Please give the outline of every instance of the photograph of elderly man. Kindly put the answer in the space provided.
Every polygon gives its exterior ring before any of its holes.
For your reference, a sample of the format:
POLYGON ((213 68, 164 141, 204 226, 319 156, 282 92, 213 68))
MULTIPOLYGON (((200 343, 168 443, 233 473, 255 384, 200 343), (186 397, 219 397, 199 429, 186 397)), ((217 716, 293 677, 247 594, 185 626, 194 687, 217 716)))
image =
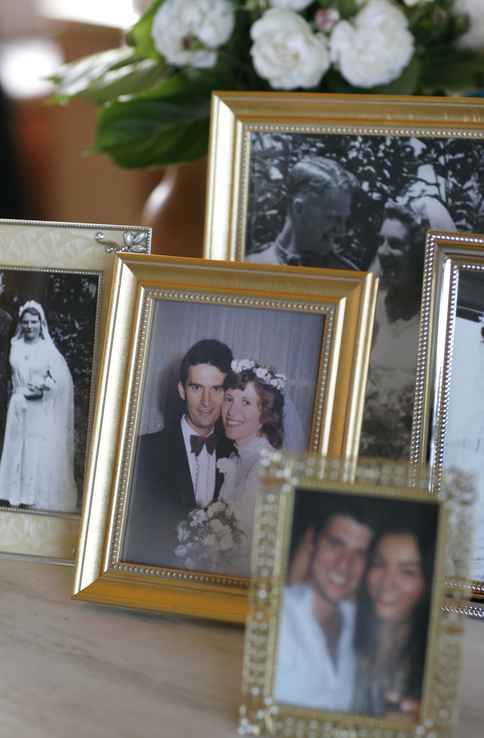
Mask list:
POLYGON ((356 265, 344 255, 344 251, 347 222, 351 212, 352 196, 357 187, 357 180, 336 161, 328 158, 318 157, 305 157, 295 164, 289 174, 288 183, 288 202, 286 219, 282 230, 273 242, 265 245, 261 250, 248 256, 246 261, 271 264, 278 263, 287 265, 357 269, 356 265))
POLYGON ((483 148, 477 142, 458 139, 438 139, 394 136, 327 133, 323 130, 319 133, 251 132, 245 237, 240 257, 249 262, 373 271, 381 276, 381 292, 376 317, 376 335, 369 368, 369 391, 364 410, 360 450, 362 455, 402 458, 409 457, 416 370, 418 326, 426 229, 478 231, 482 229, 484 213, 478 172, 482 171, 483 148))
POLYGON ((223 478, 217 467, 217 459, 228 455, 232 449, 217 425, 221 415, 224 392, 224 381, 231 368, 232 352, 226 344, 214 339, 203 339, 192 345, 180 362, 178 392, 184 406, 182 415, 160 431, 139 436, 135 462, 132 499, 130 503, 124 555, 128 560, 157 565, 173 565, 177 563, 174 557, 177 524, 197 506, 203 508, 217 498, 223 478))

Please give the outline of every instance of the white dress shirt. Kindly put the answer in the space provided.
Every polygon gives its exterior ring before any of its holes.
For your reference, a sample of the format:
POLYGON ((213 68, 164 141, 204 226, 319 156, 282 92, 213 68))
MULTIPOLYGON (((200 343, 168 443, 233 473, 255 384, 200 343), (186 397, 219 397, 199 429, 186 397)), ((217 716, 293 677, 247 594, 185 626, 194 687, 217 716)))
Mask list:
POLYGON ((283 594, 283 601, 277 648, 274 696, 277 701, 304 707, 334 711, 351 711, 355 676, 354 632, 355 608, 353 602, 345 601, 340 604, 342 624, 336 652, 336 665, 331 658, 323 629, 313 614, 313 604, 314 596, 312 588, 305 583, 286 587, 283 594))
POLYGON ((193 486, 195 496, 197 504, 201 507, 206 507, 213 499, 215 489, 216 473, 216 452, 209 454, 205 445, 198 456, 191 451, 190 435, 199 435, 189 424, 185 415, 181 420, 181 425, 193 486))

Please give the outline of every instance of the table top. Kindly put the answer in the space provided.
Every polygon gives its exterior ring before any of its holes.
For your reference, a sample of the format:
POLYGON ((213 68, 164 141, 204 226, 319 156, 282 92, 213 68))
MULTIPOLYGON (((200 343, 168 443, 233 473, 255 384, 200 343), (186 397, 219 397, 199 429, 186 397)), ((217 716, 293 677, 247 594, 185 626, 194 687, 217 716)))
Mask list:
MULTIPOLYGON (((73 575, 73 568, 20 560, 0 559, 0 582, 2 605, 0 612, 0 645, 2 657, 0 700, 0 738, 85 738, 154 738, 178 736, 202 738, 226 738, 237 734, 244 633, 242 626, 230 625, 100 606, 70 599, 73 575)), ((484 621, 466 619, 460 724, 455 738, 482 738, 484 721, 483 677, 484 671, 484 621)))

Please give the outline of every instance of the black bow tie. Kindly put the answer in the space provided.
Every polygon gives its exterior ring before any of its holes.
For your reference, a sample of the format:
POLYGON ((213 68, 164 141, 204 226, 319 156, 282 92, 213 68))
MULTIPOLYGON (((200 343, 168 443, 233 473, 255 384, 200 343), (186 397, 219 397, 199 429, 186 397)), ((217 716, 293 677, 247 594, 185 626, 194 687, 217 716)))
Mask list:
POLYGON ((216 436, 214 433, 207 437, 203 437, 198 435, 190 435, 190 442, 191 450, 197 457, 202 450, 203 446, 205 446, 209 454, 213 454, 216 446, 216 436))

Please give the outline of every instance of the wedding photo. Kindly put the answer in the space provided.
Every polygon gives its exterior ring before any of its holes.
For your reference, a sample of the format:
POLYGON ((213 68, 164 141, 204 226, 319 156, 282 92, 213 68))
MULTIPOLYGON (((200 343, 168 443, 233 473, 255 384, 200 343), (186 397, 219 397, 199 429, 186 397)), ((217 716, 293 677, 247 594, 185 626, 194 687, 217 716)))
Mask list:
POLYGON ((427 655, 431 638, 431 610, 439 517, 437 502, 310 490, 296 487, 294 494, 294 511, 286 580, 279 608, 273 696, 277 702, 293 706, 379 718, 396 718, 418 723, 424 694, 427 655))
POLYGON ((318 380, 324 330, 324 316, 293 311, 157 300, 151 333, 141 406, 140 424, 131 483, 123 556, 125 561, 247 577, 250 571, 250 553, 257 482, 256 467, 262 452, 283 449, 301 452, 308 447, 318 380))
POLYGON ((79 273, 60 270, 36 270, 0 267, 0 506, 4 508, 77 514, 80 510, 92 389, 91 385, 96 337, 100 281, 100 275, 95 273, 79 273))
POLYGON ((468 270, 464 268, 460 270, 452 353, 452 365, 448 398, 448 407, 444 446, 444 464, 446 468, 453 467, 462 469, 473 475, 478 497, 474 531, 474 539, 470 567, 470 578, 476 581, 484 582, 484 270, 468 270))
POLYGON ((484 148, 482 142, 455 138, 374 135, 274 132, 259 131, 250 133, 250 157, 247 167, 248 188, 245 221, 245 260, 249 262, 369 270, 381 277, 360 448, 361 454, 395 458, 408 457, 413 412, 419 315, 426 229, 482 231, 484 227, 484 187, 482 171, 484 148))

